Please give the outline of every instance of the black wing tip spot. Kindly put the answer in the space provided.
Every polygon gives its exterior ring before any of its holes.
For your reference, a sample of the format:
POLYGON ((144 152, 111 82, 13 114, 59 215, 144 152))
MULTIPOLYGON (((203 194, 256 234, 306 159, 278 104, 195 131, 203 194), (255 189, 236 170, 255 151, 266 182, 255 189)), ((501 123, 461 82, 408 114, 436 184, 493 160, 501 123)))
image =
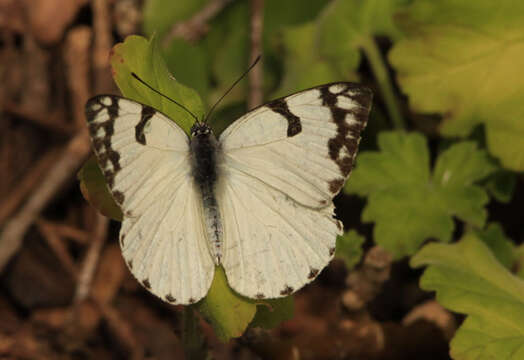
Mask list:
POLYGON ((267 297, 262 293, 257 293, 255 296, 256 299, 264 299, 267 297))
POLYGON ((100 111, 104 109, 104 108, 100 106, 97 108, 96 104, 91 104, 87 103, 85 109, 86 120, 87 120, 89 127, 90 133, 94 133, 93 132, 91 128, 92 125, 96 125, 93 122, 96 118, 100 111))
POLYGON ((176 298, 174 298, 171 294, 167 294, 165 297, 166 300, 171 303, 175 303, 176 302, 176 298))
POLYGON ((125 199, 125 197, 123 193, 120 191, 117 190, 113 191, 113 197, 116 202, 120 205, 122 205, 125 199))
POLYGON ((313 279, 318 275, 319 271, 318 269, 314 268, 310 268, 310 271, 308 277, 309 280, 313 279))
POLYGON ((286 119, 288 123, 287 134, 288 137, 292 137, 298 134, 302 131, 302 126, 300 120, 300 118, 291 112, 287 103, 285 99, 278 99, 267 104, 267 106, 275 112, 281 115, 286 119))
POLYGON ((338 193, 343 186, 345 181, 343 178, 338 178, 340 179, 334 179, 329 182, 329 189, 331 193, 336 194, 338 193))
POLYGON ((111 102, 111 104, 113 103, 113 99, 111 99, 111 96, 107 95, 97 95, 88 99, 86 103, 86 108, 93 108, 93 106, 99 105, 103 107, 107 107, 109 105, 105 105, 102 101, 104 99, 109 98, 111 102))
POLYGON ((146 105, 142 105, 141 117, 139 122, 138 123, 135 127, 135 138, 137 142, 143 145, 146 145, 146 138, 144 133, 144 129, 151 117, 155 115, 157 112, 155 109, 150 106, 146 105))
MULTIPOLYGON (((122 169, 121 168, 119 161, 120 159, 120 154, 117 152, 111 149, 113 151, 109 152, 108 150, 108 157, 111 162, 113 166, 114 172, 117 172, 122 169)), ((110 147, 110 145, 106 145, 106 147, 110 147)))
POLYGON ((197 301, 193 298, 191 298, 188 300, 189 304, 193 304, 197 301))
POLYGON ((373 96, 373 92, 370 87, 363 85, 359 83, 351 82, 336 82, 320 86, 320 88, 325 88, 329 89, 332 85, 339 85, 344 88, 334 95, 340 95, 361 96, 365 96, 371 99, 373 96), (355 94, 348 94, 349 91, 351 91, 355 94))
POLYGON ((147 279, 145 279, 142 281, 142 285, 147 289, 149 290, 151 289, 151 285, 149 279, 145 278, 147 279))
MULTIPOLYGON (((115 176, 114 172, 110 171, 104 171, 104 173, 107 183, 109 186, 109 188, 113 188, 114 184, 114 180, 115 176)), ((114 197, 114 194, 113 195, 114 197)))
POLYGON ((293 293, 294 289, 294 288, 288 285, 286 285, 284 289, 280 292, 280 295, 285 296, 287 296, 293 293))
POLYGON ((89 124, 88 129, 90 133, 97 158, 106 178, 109 187, 112 188, 114 184, 114 177, 117 172, 121 170, 120 159, 120 154, 112 148, 111 139, 114 134, 114 123, 118 115, 118 102, 110 96, 105 95, 90 99, 86 105, 86 116, 89 124), (97 115, 102 109, 107 109, 108 115, 108 119, 100 122, 93 122, 97 115), (102 101, 109 98, 111 104, 105 105, 102 101), (102 127, 103 134, 97 134, 102 127), (107 168, 110 161, 112 169, 107 168))
MULTIPOLYGON (((337 125, 337 131, 336 135, 328 140, 328 146, 329 156, 338 166, 341 174, 344 178, 348 177, 353 167, 353 159, 357 151, 361 132, 366 125, 371 105, 372 97, 372 93, 370 89, 354 83, 336 83, 334 84, 328 84, 319 88, 320 94, 320 98, 324 106, 328 107, 331 113, 332 121, 337 125), (358 104, 357 108, 350 109, 346 109, 337 105, 339 96, 347 97, 358 104), (330 87, 339 84, 346 87, 336 94, 330 91, 330 87), (348 122, 348 115, 357 122, 348 122), (342 153, 344 147, 346 151, 342 153), (350 89, 352 93, 349 93, 350 89)), ((329 185, 332 192, 339 184, 332 181, 329 185)))
POLYGON ((336 253, 335 252, 336 249, 337 248, 333 247, 329 249, 329 255, 332 256, 336 253))
POLYGON ((103 139, 98 138, 94 137, 92 137, 92 140, 93 146, 96 152, 99 153, 102 151, 102 147, 105 146, 103 139))
POLYGON ((353 87, 348 88, 348 90, 354 90, 354 94, 349 95, 351 99, 355 101, 360 104, 363 108, 370 109, 373 98, 373 91, 369 88, 365 86, 355 86, 353 87))
MULTIPOLYGON (((353 168, 353 157, 349 157, 348 156, 340 158, 339 159, 339 167, 341 172, 344 177, 346 177, 349 175, 353 168)), ((357 145, 353 145, 351 143, 345 146, 349 149, 351 149, 354 154, 357 150, 357 145)))
POLYGON ((151 116, 155 115, 157 111, 152 107, 148 105, 144 104, 142 104, 142 116, 151 116))
POLYGON ((289 122, 289 123, 287 131, 287 135, 288 137, 292 137, 298 134, 302 131, 302 127, 300 121, 298 120, 294 121, 289 122))
POLYGON ((130 270, 131 269, 132 271, 133 267, 133 261, 131 260, 130 259, 127 263, 127 264, 130 270))

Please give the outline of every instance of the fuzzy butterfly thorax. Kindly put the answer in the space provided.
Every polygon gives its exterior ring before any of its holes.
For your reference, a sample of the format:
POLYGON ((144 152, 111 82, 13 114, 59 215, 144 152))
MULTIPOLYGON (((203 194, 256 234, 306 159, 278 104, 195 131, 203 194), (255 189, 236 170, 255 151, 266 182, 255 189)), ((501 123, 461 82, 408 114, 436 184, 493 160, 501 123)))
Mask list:
POLYGON ((195 181, 200 186, 208 185, 213 186, 217 178, 216 154, 218 146, 216 138, 210 127, 206 123, 198 122, 191 127, 191 144, 192 170, 195 181))

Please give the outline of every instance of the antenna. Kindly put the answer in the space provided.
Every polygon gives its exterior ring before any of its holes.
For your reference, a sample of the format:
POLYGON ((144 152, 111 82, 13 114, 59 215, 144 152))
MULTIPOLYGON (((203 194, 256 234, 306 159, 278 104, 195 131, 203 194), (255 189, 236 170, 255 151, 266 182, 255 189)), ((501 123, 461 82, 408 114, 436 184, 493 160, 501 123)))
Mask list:
POLYGON ((259 61, 261 57, 261 55, 259 55, 244 73, 233 83, 230 87, 220 98, 212 107, 203 121, 205 123, 206 123, 211 114, 214 110, 216 107, 229 92, 246 76, 249 72, 259 61))
POLYGON ((132 77, 133 77, 151 90, 165 98, 169 100, 183 109, 193 117, 196 121, 197 122, 199 122, 198 118, 190 111, 184 106, 176 101, 165 95, 148 84, 139 77, 133 72, 131 72, 132 77))

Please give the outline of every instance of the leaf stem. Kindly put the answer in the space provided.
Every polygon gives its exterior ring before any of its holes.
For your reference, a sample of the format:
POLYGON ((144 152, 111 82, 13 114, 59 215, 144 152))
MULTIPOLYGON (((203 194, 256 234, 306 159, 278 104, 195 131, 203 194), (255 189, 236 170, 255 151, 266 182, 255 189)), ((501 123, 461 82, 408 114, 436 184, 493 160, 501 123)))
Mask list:
POLYGON ((204 339, 201 332, 199 328, 199 322, 197 317, 195 316, 193 306, 185 306, 183 310, 182 319, 182 341, 184 350, 185 358, 188 359, 206 359, 206 352, 204 346, 204 339))
POLYGON ((395 128, 400 129, 406 129, 406 124, 400 110, 393 88, 387 69, 379 49, 374 39, 371 37, 362 41, 361 46, 371 66, 374 75, 380 88, 387 110, 389 116, 395 128))

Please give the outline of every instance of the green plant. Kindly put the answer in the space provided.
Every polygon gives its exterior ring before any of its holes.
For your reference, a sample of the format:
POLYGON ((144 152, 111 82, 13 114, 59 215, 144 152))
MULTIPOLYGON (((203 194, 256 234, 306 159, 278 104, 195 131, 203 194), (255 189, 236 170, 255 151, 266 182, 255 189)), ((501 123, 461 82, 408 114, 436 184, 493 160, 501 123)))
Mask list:
MULTIPOLYGON (((436 292, 438 301, 446 308, 468 316, 451 343, 451 353, 454 359, 519 359, 524 357, 524 281, 511 269, 522 269, 522 247, 518 247, 503 233, 504 223, 488 224, 487 204, 491 201, 511 202, 517 172, 524 171, 524 69, 524 5, 510 0, 454 1, 413 0, 316 2, 310 6, 303 6, 300 0, 285 2, 294 12, 278 11, 278 16, 267 16, 263 34, 265 89, 271 98, 329 81, 358 80, 373 84, 378 98, 364 142, 364 149, 357 158, 357 166, 343 191, 367 198, 361 221, 374 223, 373 241, 386 249, 397 259, 410 256, 412 267, 429 265, 421 280, 422 288, 436 292), (377 40, 389 38, 393 46, 386 58, 377 40), (396 88, 389 67, 395 71, 401 93, 407 95, 409 111, 396 88), (370 73, 357 70, 364 60, 369 64, 370 73), (466 230, 460 235, 455 227, 457 223, 466 230), (429 239, 438 242, 422 246, 429 239), (379 149, 372 146, 375 139, 379 149)), ((197 2, 181 2, 174 8, 168 0, 149 0, 146 7, 144 28, 147 35, 157 34, 150 41, 134 35, 115 47, 111 58, 115 80, 123 95, 162 110, 188 132, 193 119, 178 108, 129 79, 131 70, 159 90, 183 104, 199 117, 204 114, 205 104, 212 104, 235 79, 248 62, 248 6, 241 2, 232 5, 210 23, 210 31, 202 41, 191 43, 177 39, 161 50, 155 39, 164 36, 170 24, 188 16, 200 6, 197 2)), ((194 306, 212 325, 219 337, 224 340, 241 335, 248 326, 273 327, 293 314, 292 297, 274 301, 256 301, 243 298, 229 289, 224 273, 219 268, 208 296, 194 306)), ((102 175, 90 160, 80 173, 84 195, 106 215, 120 221, 121 215, 104 188, 102 175)), ((240 114, 247 86, 244 80, 221 105, 211 123, 218 133, 240 114)), ((337 240, 337 253, 350 269, 361 258, 363 238, 355 232, 349 232, 337 240)), ((274 14, 281 1, 267 0, 265 14, 274 14)))

